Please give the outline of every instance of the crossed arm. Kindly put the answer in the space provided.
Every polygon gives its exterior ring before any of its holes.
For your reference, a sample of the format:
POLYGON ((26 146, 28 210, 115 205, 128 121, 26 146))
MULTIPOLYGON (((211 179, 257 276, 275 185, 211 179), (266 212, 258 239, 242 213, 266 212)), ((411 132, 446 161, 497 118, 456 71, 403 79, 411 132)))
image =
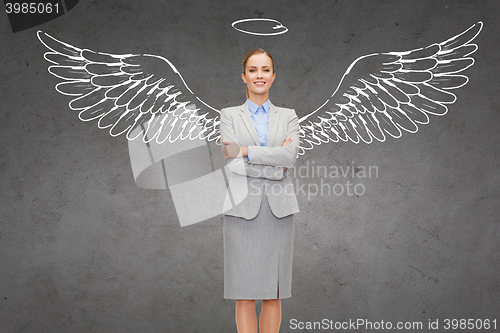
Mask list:
POLYGON ((286 137, 287 139, 282 146, 276 146, 272 147, 264 146, 253 146, 247 147, 249 159, 248 163, 263 165, 267 165, 283 167, 291 167, 295 162, 298 154, 300 141, 299 134, 299 129, 298 118, 294 110, 292 110, 293 114, 289 119, 287 126, 287 133, 286 137))
POLYGON ((265 178, 273 180, 281 180, 283 177, 283 170, 287 167, 291 167, 295 161, 298 153, 299 140, 298 117, 294 114, 289 121, 288 128, 287 139, 282 146, 270 147, 253 146, 247 147, 240 147, 234 131, 231 117, 227 113, 223 108, 220 115, 220 128, 221 140, 225 145, 221 150, 221 154, 226 161, 226 164, 231 171, 241 175, 257 178, 265 178), (247 156, 250 149, 252 152, 249 157, 249 161, 242 157, 247 156))

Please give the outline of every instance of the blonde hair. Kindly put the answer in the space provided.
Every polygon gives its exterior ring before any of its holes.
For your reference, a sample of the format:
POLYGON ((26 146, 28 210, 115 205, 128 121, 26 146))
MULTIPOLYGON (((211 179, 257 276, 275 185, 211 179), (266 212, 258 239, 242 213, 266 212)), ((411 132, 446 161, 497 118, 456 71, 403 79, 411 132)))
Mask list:
MULTIPOLYGON (((244 75, 245 73, 246 65, 250 57, 257 54, 265 54, 271 59, 272 67, 272 71, 274 75, 275 70, 275 66, 273 57, 267 52, 262 49, 258 48, 260 49, 255 49, 247 53, 242 62, 243 72, 244 75)), ((249 98, 248 87, 246 89, 246 95, 247 99, 249 98)))

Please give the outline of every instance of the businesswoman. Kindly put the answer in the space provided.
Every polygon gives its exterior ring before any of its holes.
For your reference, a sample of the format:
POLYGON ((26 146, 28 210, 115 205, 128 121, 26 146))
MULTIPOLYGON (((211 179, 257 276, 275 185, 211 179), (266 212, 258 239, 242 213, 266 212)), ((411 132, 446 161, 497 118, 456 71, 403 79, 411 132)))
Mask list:
POLYGON ((260 49, 249 52, 244 58, 242 79, 247 84, 247 101, 242 105, 221 110, 220 129, 222 145, 221 154, 229 171, 230 179, 223 210, 224 218, 223 230, 224 236, 224 298, 237 300, 235 314, 238 333, 256 333, 259 325, 261 333, 278 333, 281 322, 281 299, 291 297, 294 227, 293 216, 299 209, 292 182, 287 170, 295 163, 299 147, 299 132, 298 119, 294 110, 275 106, 269 100, 269 90, 275 78, 274 61, 271 55, 260 49), (258 326, 255 304, 256 299, 262 300, 262 307, 258 326))

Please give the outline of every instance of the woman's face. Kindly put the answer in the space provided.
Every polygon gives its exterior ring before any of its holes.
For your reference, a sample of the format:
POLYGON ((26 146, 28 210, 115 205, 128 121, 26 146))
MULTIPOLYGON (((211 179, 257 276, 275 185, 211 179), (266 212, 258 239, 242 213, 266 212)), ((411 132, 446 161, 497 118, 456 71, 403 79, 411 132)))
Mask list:
POLYGON ((273 71, 272 62, 270 58, 265 54, 256 54, 248 58, 245 69, 245 73, 241 75, 243 80, 247 85, 249 91, 255 94, 267 94, 274 80, 276 75, 273 71))

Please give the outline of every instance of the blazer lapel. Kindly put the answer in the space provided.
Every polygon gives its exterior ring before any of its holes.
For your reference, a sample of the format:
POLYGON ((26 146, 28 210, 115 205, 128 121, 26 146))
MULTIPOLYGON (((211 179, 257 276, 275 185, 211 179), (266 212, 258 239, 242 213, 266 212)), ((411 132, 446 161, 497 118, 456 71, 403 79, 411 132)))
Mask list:
POLYGON ((271 103, 270 105, 269 116, 268 136, 267 137, 267 146, 274 146, 274 143, 279 121, 278 112, 277 108, 271 103))
POLYGON ((255 127, 251 118, 250 111, 249 111, 247 103, 246 102, 241 106, 240 110, 240 114, 243 121, 248 130, 251 135, 255 145, 260 146, 260 142, 257 131, 256 131, 255 127))

